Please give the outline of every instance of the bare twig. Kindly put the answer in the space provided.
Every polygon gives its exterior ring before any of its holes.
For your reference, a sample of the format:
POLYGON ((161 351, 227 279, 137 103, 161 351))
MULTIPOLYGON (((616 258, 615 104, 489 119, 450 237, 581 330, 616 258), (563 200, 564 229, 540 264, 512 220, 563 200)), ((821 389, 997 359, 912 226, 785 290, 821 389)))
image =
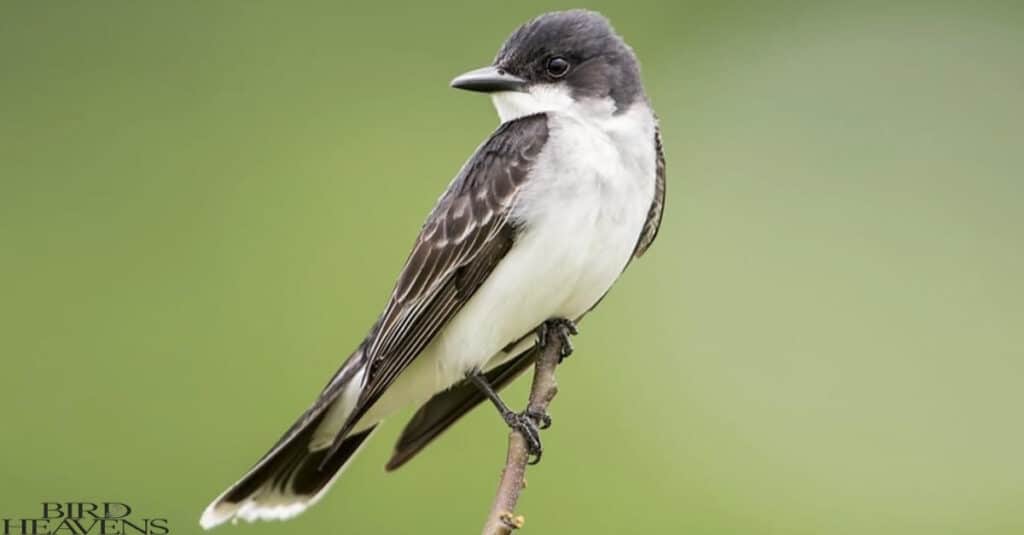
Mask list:
MULTIPOLYGON (((521 491, 526 486, 525 471, 530 456, 528 451, 526 439, 519 431, 512 430, 509 435, 509 442, 506 462, 494 501, 483 530, 483 535, 508 535, 515 529, 522 527, 524 518, 514 512, 521 491)), ((555 370, 561 358, 562 349, 565 339, 561 336, 547 336, 546 344, 537 358, 527 410, 534 414, 546 414, 548 406, 556 395, 558 390, 555 375, 555 370)))

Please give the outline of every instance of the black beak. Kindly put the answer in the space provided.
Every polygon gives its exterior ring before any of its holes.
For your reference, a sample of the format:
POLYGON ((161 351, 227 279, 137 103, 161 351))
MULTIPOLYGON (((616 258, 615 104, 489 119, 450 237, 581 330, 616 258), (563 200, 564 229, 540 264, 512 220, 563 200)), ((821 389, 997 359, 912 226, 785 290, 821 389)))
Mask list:
POLYGON ((465 90, 488 93, 506 91, 524 91, 527 84, 525 80, 510 74, 504 70, 493 66, 489 66, 462 74, 451 81, 451 87, 465 90))

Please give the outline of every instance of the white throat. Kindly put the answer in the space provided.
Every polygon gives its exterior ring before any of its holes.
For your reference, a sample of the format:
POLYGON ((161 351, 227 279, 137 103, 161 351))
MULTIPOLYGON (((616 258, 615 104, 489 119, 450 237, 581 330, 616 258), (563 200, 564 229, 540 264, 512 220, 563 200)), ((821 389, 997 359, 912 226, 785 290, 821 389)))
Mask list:
POLYGON ((538 84, 531 86, 527 92, 499 92, 492 94, 492 101, 502 123, 533 114, 548 112, 560 112, 577 116, 582 119, 599 122, 609 119, 617 110, 612 98, 590 98, 579 100, 574 99, 566 87, 550 84, 538 84))

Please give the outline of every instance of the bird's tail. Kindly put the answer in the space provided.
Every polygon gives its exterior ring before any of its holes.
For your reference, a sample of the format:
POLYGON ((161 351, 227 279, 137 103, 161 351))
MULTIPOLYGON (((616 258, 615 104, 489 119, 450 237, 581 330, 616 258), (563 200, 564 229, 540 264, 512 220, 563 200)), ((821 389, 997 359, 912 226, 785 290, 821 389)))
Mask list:
POLYGON ((284 520, 298 515, 319 500, 373 432, 375 425, 350 434, 344 438, 335 452, 328 457, 330 443, 317 436, 324 433, 323 427, 340 427, 336 421, 336 403, 345 403, 345 390, 358 381, 344 367, 321 395, 321 399, 298 420, 269 452, 238 481, 216 498, 205 510, 199 524, 206 530, 230 520, 284 520))

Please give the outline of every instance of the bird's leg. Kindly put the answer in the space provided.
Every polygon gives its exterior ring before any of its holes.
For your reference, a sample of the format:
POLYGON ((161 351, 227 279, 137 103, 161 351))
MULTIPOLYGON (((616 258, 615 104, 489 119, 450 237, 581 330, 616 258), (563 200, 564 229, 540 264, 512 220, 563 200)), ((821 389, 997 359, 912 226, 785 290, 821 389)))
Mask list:
POLYGON ((578 334, 578 329, 575 323, 571 320, 563 318, 548 319, 537 328, 538 342, 538 346, 543 349, 549 342, 549 336, 554 335, 559 337, 561 343, 559 363, 572 354, 573 350, 573 346, 571 342, 571 336, 578 334))
POLYGON ((545 415, 537 416, 528 411, 517 413, 510 409, 490 385, 482 374, 478 371, 473 371, 467 374, 467 378, 493 403, 508 426, 523 436, 526 442, 528 454, 532 457, 529 464, 535 464, 539 462, 543 452, 539 430, 550 425, 550 419, 545 415))
MULTIPOLYGON (((539 463, 543 452, 539 431, 550 427, 552 421, 550 416, 543 412, 528 409, 519 414, 510 409, 488 382, 484 375, 475 369, 466 375, 467 379, 475 385, 495 406, 508 426, 522 435, 526 442, 528 452, 532 458, 530 464, 539 463)), ((546 320, 537 328, 538 346, 542 350, 553 340, 551 336, 557 336, 560 343, 559 363, 572 353, 571 336, 578 334, 578 329, 573 321, 563 318, 546 320)))
MULTIPOLYGON (((560 342, 559 364, 573 352, 573 348, 570 337, 579 333, 575 322, 564 318, 558 318, 545 321, 537 328, 536 333, 538 337, 538 347, 542 352, 552 340, 551 336, 557 336, 560 342)), ((552 423, 552 418, 548 414, 530 409, 527 409, 524 414, 530 417, 536 422, 541 430, 549 428, 552 423)))

